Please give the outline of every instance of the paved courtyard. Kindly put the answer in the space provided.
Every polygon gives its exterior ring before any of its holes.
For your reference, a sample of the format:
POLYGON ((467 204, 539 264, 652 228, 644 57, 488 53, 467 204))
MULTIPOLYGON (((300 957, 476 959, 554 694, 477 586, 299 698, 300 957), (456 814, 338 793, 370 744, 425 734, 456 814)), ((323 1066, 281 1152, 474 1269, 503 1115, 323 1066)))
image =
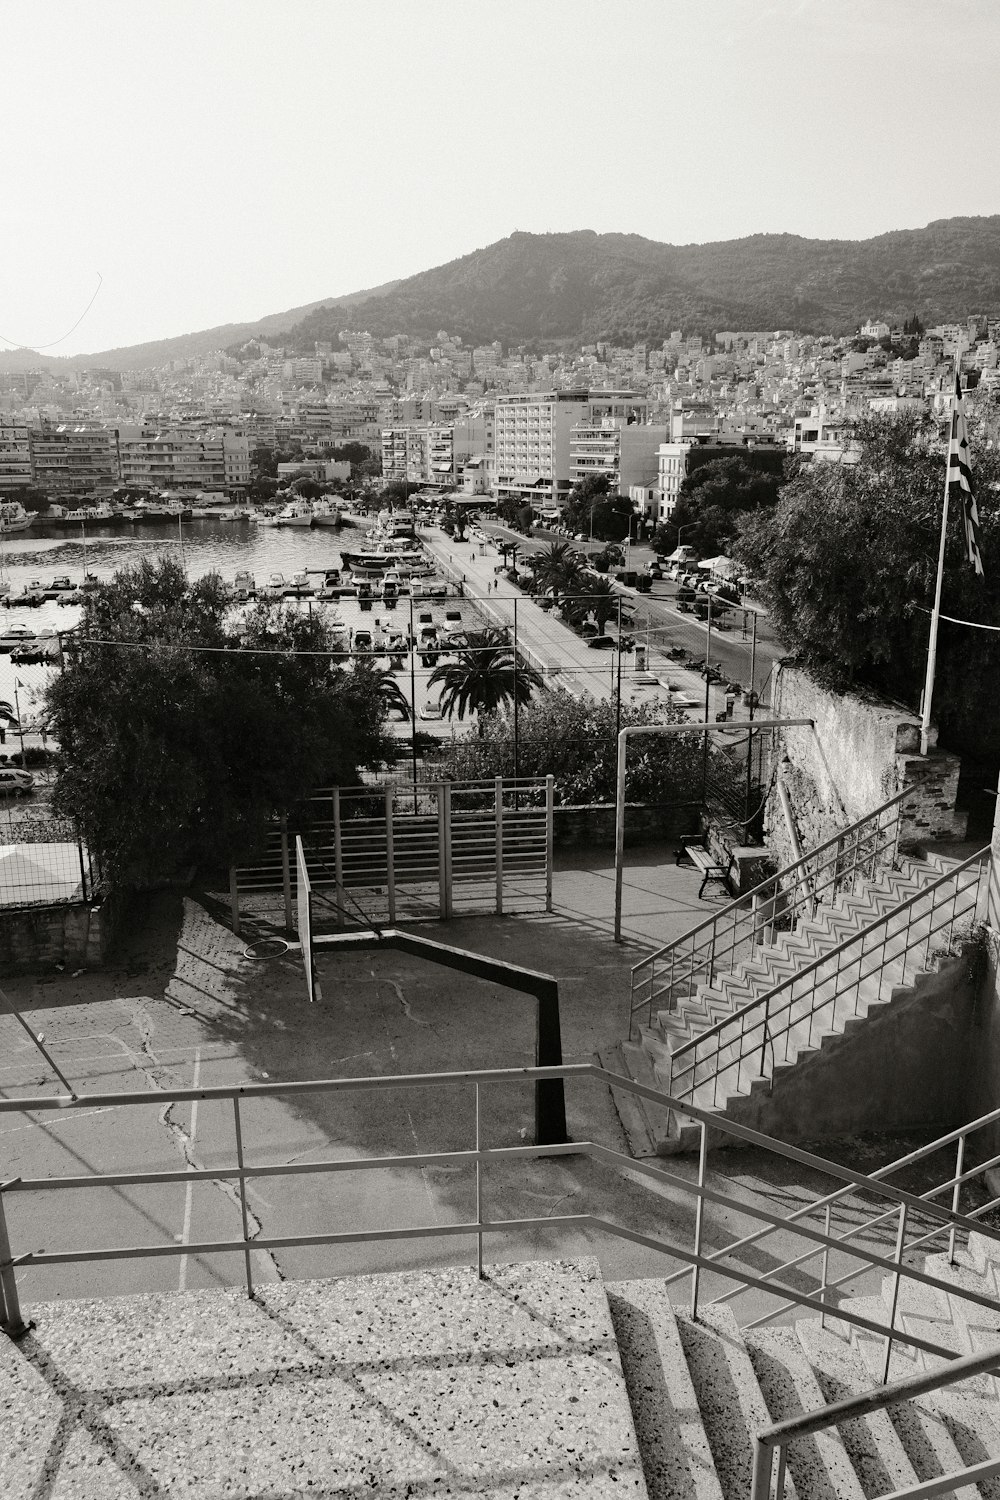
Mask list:
MULTIPOLYGON (((7 992, 80 1092, 99 1093, 530 1065, 534 1057, 534 1008, 528 997, 391 952, 318 956, 323 1000, 309 1006, 297 954, 258 960, 197 894, 164 893, 138 913, 110 968, 102 972, 11 979, 7 992)), ((555 876, 555 911, 532 917, 469 917, 420 927, 427 936, 559 977, 564 1061, 591 1062, 624 1034, 629 968, 650 942, 684 930, 723 898, 696 899, 698 873, 676 869, 665 850, 638 850, 627 860, 625 947, 612 942, 613 872, 606 855, 564 863, 555 876)), ((5 1178, 228 1166, 236 1159, 231 1103, 203 1101, 0 1115, 5 1178)), ((473 1145, 474 1093, 463 1086, 246 1100, 241 1111, 248 1162, 282 1164, 457 1150, 473 1145)), ((5 1195, 14 1252, 234 1239, 240 1235, 240 1202, 234 1184, 218 1181, 5 1195)), ((474 1170, 462 1163, 259 1179, 249 1188, 251 1238, 466 1222, 474 1218, 474 1170)), ((692 1245, 695 1202, 667 1178, 654 1182, 575 1156, 490 1163, 485 1170, 485 1207, 493 1219, 596 1213, 641 1232, 692 1245)), ((25 1307, 53 1298, 235 1285, 244 1277, 241 1253, 209 1254, 22 1269, 18 1278, 25 1307)), ((257 1282, 471 1263, 474 1237, 338 1245, 305 1245, 252 1252, 257 1282)), ((579 1225, 488 1236, 486 1258, 499 1261, 596 1255, 607 1276, 654 1275, 677 1269, 658 1253, 579 1225)), ((779 1213, 813 1197, 827 1184, 778 1161, 743 1151, 719 1156, 712 1177, 741 1202, 758 1193, 779 1213)), ((626 1153, 628 1147, 608 1089, 593 1079, 567 1084, 568 1132, 626 1153)), ((4 1097, 55 1093, 56 1083, 29 1039, 10 1016, 0 1019, 4 1097)), ((490 1086, 483 1091, 483 1144, 499 1147, 531 1140, 532 1088, 490 1086)), ((711 1206, 706 1213, 706 1246, 718 1247, 753 1227, 744 1212, 711 1206)), ((774 1265, 792 1245, 773 1242, 750 1253, 755 1270, 774 1265)), ((664 1164, 690 1180, 693 1162, 664 1164)), ((709 1295, 729 1285, 712 1275, 709 1295)))

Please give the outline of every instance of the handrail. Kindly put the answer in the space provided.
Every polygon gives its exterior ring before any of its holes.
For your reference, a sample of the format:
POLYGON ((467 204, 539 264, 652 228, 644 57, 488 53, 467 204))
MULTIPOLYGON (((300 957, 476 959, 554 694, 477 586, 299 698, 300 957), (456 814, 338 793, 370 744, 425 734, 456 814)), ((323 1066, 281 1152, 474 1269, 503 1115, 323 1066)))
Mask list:
MULTIPOLYGON (((819 1409, 784 1419, 759 1432, 756 1439, 751 1500, 769 1500, 773 1449, 784 1450, 792 1440, 812 1435, 829 1427, 882 1410, 889 1406, 927 1394, 980 1374, 997 1371, 1000 1366, 1000 1346, 987 1351, 954 1360, 946 1368, 922 1373, 827 1405, 819 1409)), ((981 1477, 1000 1471, 1000 1460, 992 1461, 943 1478, 954 1481, 976 1472, 981 1477)), ((923 1486, 895 1491, 891 1499, 940 1493, 952 1487, 941 1479, 939 1489, 923 1486)), ((779 1480, 777 1500, 781 1500, 783 1485, 779 1480)))
POLYGON ((817 855, 823 853, 860 828, 903 800, 913 790, 908 785, 885 802, 828 839, 812 848, 799 858, 716 910, 713 914, 636 963, 630 971, 633 976, 644 967, 670 950, 720 921, 732 912, 744 907, 754 896, 773 891, 777 883, 784 877, 793 873, 817 855))
POLYGON ((763 1006, 775 996, 792 987, 804 977, 817 971, 911 907, 923 901, 930 895, 976 864, 981 864, 991 847, 986 845, 953 869, 924 886, 919 892, 899 903, 889 911, 875 918, 865 927, 795 971, 763 994, 739 1008, 676 1049, 673 1053, 674 1060, 694 1049, 707 1038, 719 1034, 731 1024, 763 1006))

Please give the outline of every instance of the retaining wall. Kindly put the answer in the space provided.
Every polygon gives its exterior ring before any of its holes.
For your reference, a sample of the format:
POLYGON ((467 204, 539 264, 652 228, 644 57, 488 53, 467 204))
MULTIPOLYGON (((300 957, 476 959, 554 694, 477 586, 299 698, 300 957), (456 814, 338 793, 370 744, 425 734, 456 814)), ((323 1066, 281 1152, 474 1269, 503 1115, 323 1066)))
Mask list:
MULTIPOLYGON (((901 808, 900 844, 914 846, 938 839, 964 838, 967 818, 955 811, 960 763, 957 757, 932 747, 928 757, 919 756, 920 718, 904 707, 861 692, 835 693, 823 688, 798 667, 781 666, 775 685, 775 717, 812 719, 815 727, 791 727, 783 730, 781 776, 790 798, 802 847, 806 850, 832 837, 841 828, 860 819, 911 782, 913 790, 901 808)), ((766 841, 782 868, 796 857, 776 793, 772 791, 765 814, 766 841)))
POLYGON ((80 903, 12 909, 0 908, 0 971, 8 973, 48 970, 60 965, 67 969, 100 967, 106 959, 124 915, 125 899, 116 892, 95 903, 80 903))

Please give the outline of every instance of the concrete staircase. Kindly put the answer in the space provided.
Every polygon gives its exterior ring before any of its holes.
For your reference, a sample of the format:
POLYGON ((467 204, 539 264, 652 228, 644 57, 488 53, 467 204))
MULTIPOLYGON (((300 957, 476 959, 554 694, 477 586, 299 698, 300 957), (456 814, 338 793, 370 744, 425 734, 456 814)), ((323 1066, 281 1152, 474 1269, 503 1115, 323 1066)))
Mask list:
MULTIPOLYGON (((814 915, 800 915, 793 931, 775 934, 727 973, 716 974, 712 984, 699 983, 670 1010, 659 1010, 639 1031, 639 1043, 624 1041, 604 1065, 651 1087, 684 1098, 727 1119, 760 1126, 759 1102, 798 1065, 892 1006, 907 1002, 919 991, 923 973, 936 971, 943 935, 934 931, 943 923, 941 892, 905 906, 941 877, 951 875, 954 882, 946 887, 948 908, 957 893, 957 910, 974 902, 980 867, 956 872, 960 862, 932 855, 898 859, 898 868, 880 871, 875 879, 858 878, 855 890, 819 907, 814 915), (765 1036, 762 1007, 747 1014, 745 1043, 735 1028, 701 1052, 676 1055, 678 1050, 748 1006, 755 1006, 780 985, 787 985, 774 996, 771 1024, 765 1036), (885 916, 889 921, 872 931, 859 972, 860 937, 870 925, 885 916), (832 950, 857 937, 853 966, 832 950), (926 945, 931 955, 925 971, 921 959, 926 945), (788 985, 805 970, 801 985, 788 985)), ((650 1107, 619 1092, 615 1098, 635 1152, 666 1154, 697 1149, 700 1131, 663 1108, 650 1107)))
MULTIPOLYGON (((872 1390, 881 1383, 885 1342, 832 1317, 825 1328, 813 1319, 741 1332, 729 1307, 708 1304, 694 1321, 685 1308, 673 1305, 661 1281, 609 1282, 607 1291, 649 1495, 657 1500, 746 1500, 750 1493, 755 1434, 772 1423, 872 1390)), ((947 1475, 1000 1454, 1000 1393, 992 1377, 979 1377, 947 1390, 872 1413, 789 1445, 785 1493, 789 1500, 869 1500, 947 1475)), ((968 1354, 985 1345, 966 1329, 956 1301, 954 1322, 940 1304, 929 1310, 915 1304, 909 1314, 928 1337, 968 1354)), ((996 1261, 976 1272, 976 1251, 951 1269, 945 1256, 929 1258, 928 1268, 942 1279, 976 1275, 978 1289, 987 1282, 997 1296, 996 1261)), ((959 1500, 999 1500, 1000 1477, 943 1492, 959 1500)), ((894 1358, 892 1379, 917 1372, 928 1358, 903 1349, 894 1358)), ((889 1303, 868 1298, 858 1312, 888 1322, 889 1303)), ((1000 1296, 994 1323, 985 1347, 1000 1346, 1000 1296)))
MULTIPOLYGON (((701 1304, 697 1318, 673 1302, 660 1278, 604 1282, 596 1259, 575 1260, 487 1266, 482 1282, 467 1268, 261 1286, 253 1302, 235 1288, 33 1306, 37 1326, 19 1344, 0 1339, 0 1399, 6 1441, 0 1447, 0 1493, 8 1500, 45 1494, 129 1499, 157 1494, 189 1497, 325 1495, 532 1497, 635 1495, 653 1500, 748 1500, 756 1434, 773 1423, 878 1386, 883 1345, 832 1314, 825 1330, 816 1319, 741 1331, 727 1305, 701 1304)), ((977 1381, 860 1418, 789 1445, 785 1494, 792 1500, 870 1500, 961 1469, 1000 1451, 1000 1408, 992 1379, 977 1381)), ((984 1338, 1000 1344, 999 1246, 974 1234, 955 1268, 942 1256, 927 1261, 941 1280, 988 1289, 996 1310, 970 1310, 943 1292, 907 1301, 902 1316, 946 1347, 977 1349, 984 1338)), ((945 1492, 964 1500, 997 1500, 1000 1480, 945 1492)), ((858 1309, 866 1314, 888 1321, 888 1305, 872 1298, 858 1309)), ((894 1375, 923 1365, 901 1350, 894 1375)))

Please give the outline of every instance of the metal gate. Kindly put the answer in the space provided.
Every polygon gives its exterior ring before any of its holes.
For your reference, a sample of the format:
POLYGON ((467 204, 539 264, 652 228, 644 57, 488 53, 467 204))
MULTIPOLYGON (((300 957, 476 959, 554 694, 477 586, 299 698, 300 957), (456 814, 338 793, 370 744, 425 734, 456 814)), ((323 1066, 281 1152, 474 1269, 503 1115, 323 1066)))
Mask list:
POLYGON ((330 789, 315 793, 291 830, 284 821, 273 829, 264 856, 256 863, 230 870, 230 892, 234 929, 239 932, 242 915, 282 921, 293 931, 299 880, 297 852, 293 858, 290 841, 301 842, 303 865, 311 890, 310 926, 318 930, 383 921, 410 921, 489 911, 499 914, 551 910, 554 783, 550 777, 330 789))

